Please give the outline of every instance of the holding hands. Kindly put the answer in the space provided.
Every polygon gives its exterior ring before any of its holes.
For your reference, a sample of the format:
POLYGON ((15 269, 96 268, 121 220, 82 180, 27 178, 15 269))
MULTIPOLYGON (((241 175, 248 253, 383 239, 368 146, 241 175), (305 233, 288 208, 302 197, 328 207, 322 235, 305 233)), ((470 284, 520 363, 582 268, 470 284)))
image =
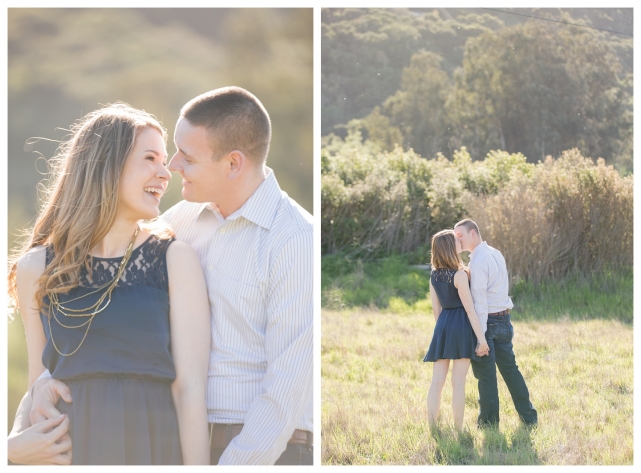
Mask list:
POLYGON ((484 356, 488 355, 490 350, 486 340, 483 338, 483 339, 479 340, 476 347, 475 352, 477 356, 484 356))
POLYGON ((50 464, 66 465, 71 464, 72 456, 71 447, 71 439, 68 432, 69 426, 69 418, 65 415, 58 415, 32 425, 29 421, 29 411, 32 406, 30 395, 26 393, 19 406, 13 428, 8 437, 8 459, 15 464, 29 464, 33 465, 50 464))

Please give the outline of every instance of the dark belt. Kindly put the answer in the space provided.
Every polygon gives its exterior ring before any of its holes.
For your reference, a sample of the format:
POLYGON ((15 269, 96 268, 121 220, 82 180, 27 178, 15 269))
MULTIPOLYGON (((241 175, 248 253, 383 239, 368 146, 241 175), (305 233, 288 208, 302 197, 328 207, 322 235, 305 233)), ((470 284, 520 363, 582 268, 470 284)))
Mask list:
POLYGON ((506 310, 494 313, 489 313, 488 316, 502 316, 509 315, 510 313, 510 309, 506 309, 506 310))
MULTIPOLYGON (((219 448, 223 449, 227 447, 233 438, 241 433, 244 424, 228 424, 210 423, 210 449, 219 448)), ((310 447, 313 445, 313 434, 310 432, 297 429, 293 432, 292 437, 288 440, 288 444, 295 444, 306 445, 310 447)))

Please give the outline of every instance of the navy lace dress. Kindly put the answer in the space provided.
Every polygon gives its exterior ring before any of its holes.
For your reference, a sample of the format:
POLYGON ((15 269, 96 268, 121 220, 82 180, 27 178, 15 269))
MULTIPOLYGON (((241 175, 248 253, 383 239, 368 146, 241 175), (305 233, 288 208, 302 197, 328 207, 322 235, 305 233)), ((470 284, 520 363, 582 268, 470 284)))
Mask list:
POLYGON ((431 271, 431 282, 442 308, 442 312, 438 318, 428 351, 423 361, 428 362, 433 362, 439 359, 460 359, 465 358, 478 359, 475 353, 477 338, 473 331, 467 314, 454 284, 454 276, 457 270, 445 269, 431 271))
MULTIPOLYGON (((51 319, 40 313, 47 340, 42 359, 54 378, 64 381, 71 390, 73 402, 69 404, 61 400, 56 407, 70 418, 70 433, 72 440, 73 464, 98 465, 105 464, 182 464, 177 418, 170 387, 176 376, 170 346, 168 279, 165 253, 171 241, 152 236, 132 252, 126 270, 112 293, 112 300, 106 309, 94 317, 85 340, 77 352, 70 356, 61 356, 52 343, 63 353, 70 353, 79 346, 87 327, 63 328, 58 322, 71 327, 86 322, 88 318, 68 317, 57 312, 51 319)), ((80 275, 80 286, 58 299, 66 307, 81 309, 90 306, 105 291, 71 302, 74 298, 86 294, 114 278, 122 258, 93 258, 91 275, 83 268, 80 275)), ((47 264, 52 260, 52 253, 47 248, 47 264)))

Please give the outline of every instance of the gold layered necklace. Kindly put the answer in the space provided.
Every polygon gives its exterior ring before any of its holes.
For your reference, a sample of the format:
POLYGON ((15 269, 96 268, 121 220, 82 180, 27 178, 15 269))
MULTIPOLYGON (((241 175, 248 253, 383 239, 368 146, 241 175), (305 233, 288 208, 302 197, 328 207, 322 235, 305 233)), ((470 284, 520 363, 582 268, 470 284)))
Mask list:
POLYGON ((117 285, 121 277, 124 272, 133 250, 134 244, 140 230, 141 229, 137 226, 132 239, 122 259, 115 276, 112 280, 92 291, 79 297, 66 301, 66 303, 77 301, 106 289, 104 293, 98 298, 97 302, 86 308, 82 309, 73 309, 60 303, 56 292, 49 295, 51 303, 49 307, 49 314, 48 321, 52 344, 55 350, 62 356, 70 356, 77 352, 85 340, 92 322, 95 316, 107 308, 111 301, 112 291, 117 285), (87 326, 85 333, 77 348, 70 353, 62 353, 55 344, 51 327, 51 318, 52 316, 61 327, 73 329, 87 326), (78 325, 66 325, 61 323, 56 314, 57 311, 68 317, 88 317, 88 320, 78 325), (55 310, 50 309, 53 304, 55 310))

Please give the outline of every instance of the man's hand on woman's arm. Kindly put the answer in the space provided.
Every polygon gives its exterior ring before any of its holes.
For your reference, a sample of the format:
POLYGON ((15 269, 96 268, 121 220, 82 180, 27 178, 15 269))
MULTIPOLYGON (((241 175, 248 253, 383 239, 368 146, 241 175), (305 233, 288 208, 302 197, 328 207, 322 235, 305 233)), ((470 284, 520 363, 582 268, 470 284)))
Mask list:
POLYGON ((14 464, 29 464, 34 465, 49 464, 70 465, 72 460, 71 441, 68 431, 70 421, 66 415, 60 415, 33 425, 29 421, 29 411, 31 407, 31 399, 28 392, 23 398, 18 408, 12 429, 8 438, 8 459, 14 464))
POLYGON ((60 398, 69 403, 72 402, 70 390, 66 384, 61 381, 48 377, 41 377, 33 384, 32 391, 33 398, 31 404, 29 416, 31 424, 35 424, 48 419, 59 417, 61 414, 55 406, 60 398))

